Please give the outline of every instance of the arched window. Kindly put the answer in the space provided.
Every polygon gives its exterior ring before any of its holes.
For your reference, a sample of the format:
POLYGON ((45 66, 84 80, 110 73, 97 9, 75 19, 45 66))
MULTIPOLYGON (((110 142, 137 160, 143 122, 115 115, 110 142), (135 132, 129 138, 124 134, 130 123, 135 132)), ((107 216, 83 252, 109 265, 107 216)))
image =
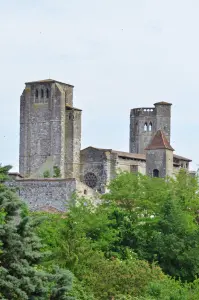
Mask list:
POLYGON ((159 170, 158 169, 154 169, 153 172, 153 177, 159 177, 159 170))
POLYGON ((46 93, 46 98, 49 98, 49 90, 47 88, 46 93))
POLYGON ((35 93, 35 97, 38 98, 38 90, 36 89, 35 93))
POLYGON ((146 132, 148 128, 147 123, 145 123, 144 126, 144 131, 146 132))
POLYGON ((45 97, 44 96, 44 91, 45 90, 41 89, 41 98, 45 97))
POLYGON ((149 131, 152 131, 152 122, 150 122, 149 125, 149 131))

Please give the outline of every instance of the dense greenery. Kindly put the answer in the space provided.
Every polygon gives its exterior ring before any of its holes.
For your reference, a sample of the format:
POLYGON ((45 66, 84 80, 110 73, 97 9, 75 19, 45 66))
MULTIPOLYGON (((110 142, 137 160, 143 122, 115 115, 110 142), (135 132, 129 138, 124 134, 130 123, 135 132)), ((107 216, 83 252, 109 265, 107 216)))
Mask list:
POLYGON ((65 294, 70 290, 72 282, 72 276, 70 272, 66 270, 62 270, 54 265, 50 268, 51 272, 44 268, 41 264, 46 254, 40 251, 42 245, 39 238, 35 233, 35 227, 36 225, 31 218, 27 216, 25 206, 18 198, 15 192, 4 185, 3 183, 7 178, 7 173, 11 167, 0 168, 1 185, 0 183, 0 295, 1 299, 23 300, 28 299, 49 299, 53 300, 58 299, 63 299, 68 300, 73 298, 65 294))
MULTIPOLYGON (((53 214, 41 212, 29 213, 22 203, 12 191, 1 184, 0 190, 0 291, 3 299, 65 299, 88 300, 194 300, 199 299, 199 237, 199 192, 198 178, 191 177, 182 170, 174 179, 149 178, 140 174, 121 173, 109 184, 109 192, 102 197, 100 205, 95 206, 89 199, 76 197, 76 205, 71 204, 68 213, 53 214)), ((1 181, 5 180, 8 168, 0 168, 0 177, 1 181)))
MULTIPOLYGON (((199 228, 197 222, 197 214, 199 207, 199 190, 197 178, 193 178, 182 171, 177 176, 175 180, 165 180, 154 178, 148 178, 142 175, 136 176, 132 174, 123 174, 116 178, 110 185, 110 193, 104 196, 105 199, 110 200, 109 203, 114 206, 113 215, 117 221, 117 229, 119 233, 120 241, 115 243, 111 249, 117 251, 121 256, 121 250, 127 247, 135 251, 140 259, 145 259, 150 262, 157 261, 165 273, 174 276, 183 280, 193 281, 195 277, 199 274, 199 246, 199 228)), ((125 252, 121 257, 125 259, 125 252)))

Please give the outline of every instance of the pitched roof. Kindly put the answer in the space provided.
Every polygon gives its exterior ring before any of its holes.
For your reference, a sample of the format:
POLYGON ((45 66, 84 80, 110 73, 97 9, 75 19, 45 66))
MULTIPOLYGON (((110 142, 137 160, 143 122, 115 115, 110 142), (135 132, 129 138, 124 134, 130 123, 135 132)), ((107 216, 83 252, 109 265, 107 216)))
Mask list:
POLYGON ((175 150, 171 147, 171 146, 163 132, 160 130, 158 130, 153 138, 151 142, 147 148, 144 150, 150 150, 163 149, 167 149, 173 151, 175 150))
POLYGON ((172 155, 174 156, 174 158, 185 161, 192 162, 192 160, 188 158, 183 157, 176 154, 172 155))
POLYGON ((155 105, 172 105, 172 103, 167 103, 169 102, 160 101, 162 102, 157 102, 153 104, 155 105))
POLYGON ((68 104, 66 104, 66 110, 72 110, 81 111, 83 110, 72 106, 68 104))
POLYGON ((43 79, 45 80, 40 80, 29 82, 24 83, 27 84, 40 83, 44 84, 45 83, 57 83, 55 82, 69 86, 74 87, 73 85, 65 83, 52 79, 43 79))
MULTIPOLYGON (((120 151, 109 149, 111 148, 101 148, 90 146, 89 147, 82 149, 81 152, 87 150, 85 149, 91 148, 101 151, 109 151, 109 152, 118 154, 118 156, 123 157, 134 159, 142 160, 145 161, 146 159, 146 155, 144 154, 132 153, 120 151)), ((177 155, 178 154, 173 154, 173 157, 178 159, 181 160, 190 162, 193 160, 177 155)))
POLYGON ((8 175, 11 176, 17 176, 23 178, 23 176, 18 172, 9 172, 8 175))
POLYGON ((120 151, 115 150, 108 148, 101 148, 90 146, 86 148, 81 150, 82 151, 84 151, 89 148, 95 149, 101 151, 107 152, 108 151, 114 154, 116 154, 120 157, 124 157, 134 159, 140 160, 144 160, 145 162, 146 158, 145 154, 132 153, 120 151))
POLYGON ((111 150, 111 153, 115 153, 116 154, 120 157, 124 157, 129 158, 141 160, 146 160, 146 158, 145 154, 132 153, 120 151, 115 150, 111 150))

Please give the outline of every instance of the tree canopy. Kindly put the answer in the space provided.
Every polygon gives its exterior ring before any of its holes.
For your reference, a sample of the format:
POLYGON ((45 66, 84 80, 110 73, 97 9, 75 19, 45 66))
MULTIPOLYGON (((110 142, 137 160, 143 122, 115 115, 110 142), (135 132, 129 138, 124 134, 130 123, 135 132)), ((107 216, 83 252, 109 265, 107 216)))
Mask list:
POLYGON ((70 290, 72 283, 72 274, 67 270, 62 270, 52 265, 51 272, 48 272, 41 264, 47 254, 41 251, 42 245, 40 238, 35 233, 35 224, 30 216, 26 215, 24 208, 24 203, 18 198, 16 193, 11 189, 4 185, 4 181, 8 178, 7 174, 11 166, 4 167, 0 167, 0 174, 1 178, 0 189, 0 293, 1 299, 23 300, 28 299, 73 299, 65 294, 70 290))
POLYGON ((0 299, 37 299, 52 300, 56 299, 97 300, 198 300, 199 296, 199 229, 199 192, 198 177, 193 178, 183 170, 174 178, 151 178, 140 174, 120 173, 109 185, 109 192, 103 195, 100 203, 96 205, 90 199, 76 197, 75 205, 71 205, 66 213, 29 212, 13 190, 9 188, 3 183, 7 178, 8 167, 0 167, 1 182, 0 187, 0 299))

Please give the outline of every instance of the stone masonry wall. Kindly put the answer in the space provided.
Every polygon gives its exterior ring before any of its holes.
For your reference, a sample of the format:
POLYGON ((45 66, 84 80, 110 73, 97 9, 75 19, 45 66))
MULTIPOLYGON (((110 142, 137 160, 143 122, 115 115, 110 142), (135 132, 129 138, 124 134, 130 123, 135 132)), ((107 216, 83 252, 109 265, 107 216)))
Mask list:
POLYGON ((170 176, 169 177, 173 176, 174 172, 173 161, 173 151, 167 149, 165 150, 166 152, 166 176, 170 176))
POLYGON ((44 162, 46 158, 49 155, 50 143, 50 93, 47 100, 46 93, 47 88, 50 92, 50 86, 48 85, 45 86, 41 84, 40 86, 34 85, 27 85, 21 97, 20 112, 20 173, 24 176, 28 176, 37 169, 44 162), (42 89, 44 93, 42 100, 40 93, 42 89), (35 94, 37 89, 38 93, 38 98, 35 94))
POLYGON ((146 175, 151 176, 153 176, 153 170, 155 169, 159 170, 159 177, 165 177, 166 173, 165 167, 166 165, 166 156, 164 148, 159 150, 147 150, 146 157, 146 175))
POLYGON ((129 149, 130 153, 138 153, 143 154, 145 153, 145 149, 149 144, 152 138, 157 131, 157 130, 161 129, 164 133, 170 143, 170 138, 171 116, 171 104, 161 104, 161 102, 155 104, 155 107, 151 108, 140 108, 132 109, 130 113, 130 128, 129 149))
POLYGON ((146 172, 146 162, 144 161, 134 160, 125 158, 125 159, 119 157, 118 160, 117 166, 117 170, 123 171, 132 172, 132 166, 137 166, 136 171, 143 174, 144 176, 146 172))
MULTIPOLYGON (((38 82, 26 83, 25 89, 21 97, 20 104, 20 157, 19 162, 20 168, 20 172, 23 176, 28 178, 32 174, 36 174, 41 166, 45 163, 48 157, 51 157, 53 164, 59 166, 63 178, 65 174, 65 136, 66 126, 65 122, 66 104, 73 105, 73 86, 52 81, 53 82, 38 82)), ((69 160, 73 160, 72 156, 69 160)))
POLYGON ((107 183, 107 177, 109 176, 108 172, 109 168, 109 163, 108 163, 106 154, 104 150, 99 150, 91 147, 85 149, 81 151, 81 181, 87 184, 89 179, 91 183, 94 182, 94 175, 96 178, 96 185, 92 188, 102 193, 104 188, 107 183), (90 175, 90 179, 89 178, 90 175))
POLYGON ((12 180, 6 183, 9 187, 16 187, 19 189, 17 192, 19 196, 28 206, 30 210, 34 211, 47 210, 48 208, 53 209, 59 211, 66 211, 69 201, 72 201, 72 197, 75 192, 80 196, 84 196, 92 198, 93 200, 99 198, 98 194, 93 190, 88 187, 84 184, 74 179, 21 179, 19 180, 12 180))
POLYGON ((76 189, 76 183, 75 179, 68 179, 70 180, 62 179, 37 179, 39 180, 33 179, 25 179, 23 180, 19 180, 8 182, 8 185, 11 186, 18 187, 19 191, 18 193, 20 197, 28 206, 32 211, 40 210, 43 207, 53 207, 59 211, 66 211, 66 206, 72 195, 76 189))
POLYGON ((155 132, 156 124, 155 108, 140 108, 136 109, 132 109, 130 115, 130 134, 129 149, 130 153, 138 153, 142 154, 145 153, 145 149, 148 145, 151 140, 151 139, 155 132), (152 124, 151 130, 149 132, 149 124, 152 124), (145 130, 145 125, 147 125, 147 130, 145 130))
POLYGON ((156 169, 159 171, 159 177, 172 176, 173 174, 173 152, 170 150, 160 149, 156 149, 158 150, 147 150, 146 157, 146 175, 153 176, 153 170, 156 169))
POLYGON ((164 105, 159 104, 155 104, 156 114, 156 131, 160 129, 163 131, 166 137, 170 144, 171 126, 171 105, 167 105, 163 104, 164 105))
POLYGON ((68 178, 74 178, 79 179, 80 175, 80 161, 81 139, 81 110, 75 109, 66 109, 65 120, 65 173, 65 177, 68 178))

